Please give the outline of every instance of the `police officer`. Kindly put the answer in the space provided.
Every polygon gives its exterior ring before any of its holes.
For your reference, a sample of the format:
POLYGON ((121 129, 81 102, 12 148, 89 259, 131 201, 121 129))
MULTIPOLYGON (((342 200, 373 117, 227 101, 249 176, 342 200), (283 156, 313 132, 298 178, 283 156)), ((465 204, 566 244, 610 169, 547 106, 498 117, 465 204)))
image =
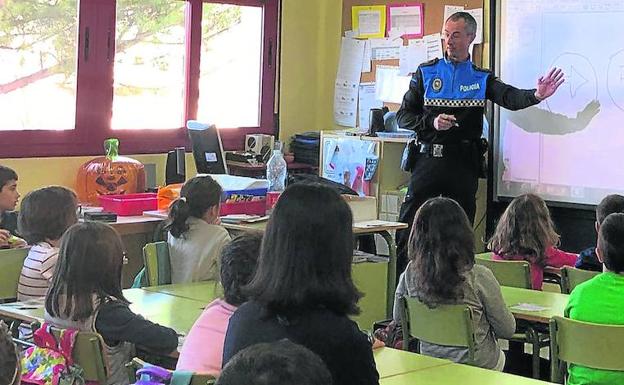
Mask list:
MULTIPOLYGON (((457 12, 446 20, 444 28, 445 57, 421 64, 412 78, 409 89, 405 95, 397 116, 399 127, 411 129, 417 133, 419 145, 415 147, 414 164, 406 198, 401 207, 399 220, 411 226, 416 210, 429 198, 441 195, 455 199, 465 211, 470 221, 474 221, 480 162, 483 150, 480 145, 484 107, 487 99, 510 110, 517 110, 537 104, 552 95, 564 81, 562 70, 554 68, 545 76, 539 78, 536 89, 522 90, 506 84, 494 77, 490 71, 477 67, 470 61, 469 48, 476 35, 476 20, 467 12, 457 12)), ((409 228, 397 233, 398 260, 397 274, 403 271, 407 262, 407 243, 410 232, 409 228)))

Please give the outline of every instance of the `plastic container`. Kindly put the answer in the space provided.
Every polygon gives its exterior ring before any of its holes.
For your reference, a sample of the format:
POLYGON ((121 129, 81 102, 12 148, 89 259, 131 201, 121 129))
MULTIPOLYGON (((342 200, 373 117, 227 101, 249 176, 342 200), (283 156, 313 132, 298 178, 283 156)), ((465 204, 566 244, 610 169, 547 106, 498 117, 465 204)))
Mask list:
POLYGON ((144 211, 157 210, 157 193, 137 193, 135 194, 105 195, 101 195, 98 197, 101 205, 105 211, 113 212, 121 216, 129 216, 142 215, 144 211))
POLYGON ((276 148, 273 152, 273 154, 267 163, 266 178, 269 182, 269 191, 274 191, 281 192, 285 190, 287 173, 287 164, 285 160, 281 151, 281 145, 276 141, 276 148))
POLYGON ((221 216, 233 214, 246 214, 265 215, 266 207, 266 202, 267 188, 261 188, 259 189, 233 190, 229 191, 224 191, 220 211, 221 216))

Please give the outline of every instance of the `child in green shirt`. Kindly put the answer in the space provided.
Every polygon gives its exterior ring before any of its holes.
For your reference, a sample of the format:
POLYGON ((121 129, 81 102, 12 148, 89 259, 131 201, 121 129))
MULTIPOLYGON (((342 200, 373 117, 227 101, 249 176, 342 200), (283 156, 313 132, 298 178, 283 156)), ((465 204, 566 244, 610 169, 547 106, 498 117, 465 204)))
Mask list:
MULTIPOLYGON (((570 295, 569 301, 565 311, 565 316, 571 319, 600 324, 624 325, 624 263, 624 213, 614 213, 607 216, 601 225, 599 231, 596 252, 599 261, 604 264, 604 272, 576 287, 570 295)), ((568 385, 575 385, 588 384, 599 385, 624 384, 624 371, 616 371, 602 370, 571 364, 569 368, 568 385)))

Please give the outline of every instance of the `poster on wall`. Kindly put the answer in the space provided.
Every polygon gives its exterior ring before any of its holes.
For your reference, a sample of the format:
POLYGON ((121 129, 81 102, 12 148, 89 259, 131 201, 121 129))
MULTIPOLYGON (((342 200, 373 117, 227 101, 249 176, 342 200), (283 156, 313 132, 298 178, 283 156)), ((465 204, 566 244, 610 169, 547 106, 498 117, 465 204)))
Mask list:
POLYGON ((343 138, 329 137, 323 139, 323 163, 321 172, 321 176, 351 188, 361 196, 370 195, 370 182, 375 174, 378 157, 376 153, 377 146, 376 142, 363 140, 356 138, 343 138))

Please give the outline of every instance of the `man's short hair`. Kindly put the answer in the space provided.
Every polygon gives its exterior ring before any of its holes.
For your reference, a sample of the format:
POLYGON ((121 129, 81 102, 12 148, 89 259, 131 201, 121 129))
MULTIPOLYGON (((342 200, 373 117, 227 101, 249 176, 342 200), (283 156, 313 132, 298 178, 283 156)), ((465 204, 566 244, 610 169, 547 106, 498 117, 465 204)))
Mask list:
POLYGON ((301 385, 332 385, 332 378, 324 362, 316 354, 304 347, 285 339, 277 342, 255 344, 235 354, 223 369, 215 385, 290 385, 294 384, 301 385))
POLYGON ((598 248, 599 248, 605 265, 608 270, 613 272, 620 273, 624 272, 624 213, 612 213, 606 217, 600 227, 598 238, 598 248))
POLYGON ((13 180, 17 181, 18 179, 17 173, 12 169, 8 167, 0 165, 0 190, 9 182, 13 180))
POLYGON ((455 13, 448 17, 446 21, 458 21, 459 19, 463 19, 466 25, 465 28, 467 34, 471 35, 476 36, 477 26, 477 22, 471 14, 467 12, 460 11, 455 13))
POLYGON ((596 208, 596 219, 599 225, 602 223, 607 216, 613 213, 624 213, 624 196, 617 194, 611 194, 602 199, 602 200, 596 208))

